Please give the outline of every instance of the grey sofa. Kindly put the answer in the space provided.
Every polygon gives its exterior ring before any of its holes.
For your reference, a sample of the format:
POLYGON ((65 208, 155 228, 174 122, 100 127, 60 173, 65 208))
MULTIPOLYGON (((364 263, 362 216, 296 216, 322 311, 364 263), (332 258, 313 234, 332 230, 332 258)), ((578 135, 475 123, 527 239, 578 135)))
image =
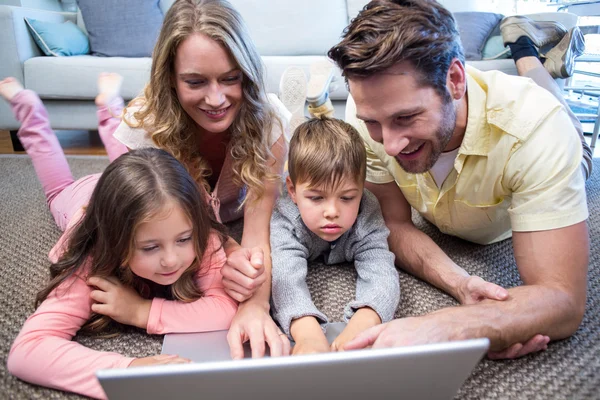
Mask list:
MULTIPOLYGON (((151 62, 150 58, 99 57, 90 55, 63 57, 43 56, 26 28, 24 17, 56 22, 71 20, 84 29, 81 14, 76 12, 61 12, 6 5, 0 0, 0 79, 11 75, 23 82, 25 87, 38 93, 47 107, 53 129, 67 129, 90 130, 96 129, 97 124, 93 99, 97 93, 96 82, 99 72, 116 72, 124 76, 122 94, 127 101, 140 93, 148 79, 151 62)), ((270 3, 267 9, 261 0, 230 0, 245 18, 266 67, 266 85, 269 92, 277 93, 281 75, 288 66, 294 65, 304 67, 307 73, 309 65, 316 60, 325 58, 326 51, 338 41, 342 31, 368 0, 282 0, 270 3)), ((482 70, 498 69, 511 74, 517 74, 512 59, 487 61, 469 61, 468 63, 482 70)), ((0 130, 16 130, 19 126, 6 103, 0 101, 0 130)), ((340 84, 331 94, 338 117, 343 118, 347 92, 344 84, 340 84)), ((565 13, 545 13, 540 19, 559 19, 567 25, 574 25, 578 17, 565 13)), ((160 0, 160 6, 164 13, 174 0, 160 0)), ((56 2, 55 10, 61 10, 59 0, 46 0, 46 4, 56 2)), ((447 3, 450 10, 453 3, 447 3)))

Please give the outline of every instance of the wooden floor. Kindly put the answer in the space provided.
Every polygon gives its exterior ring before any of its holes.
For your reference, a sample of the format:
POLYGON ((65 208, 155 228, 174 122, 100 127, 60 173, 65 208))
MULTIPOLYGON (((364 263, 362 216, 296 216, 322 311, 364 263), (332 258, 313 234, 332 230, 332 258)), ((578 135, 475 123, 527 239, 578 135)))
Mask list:
MULTIPOLYGON (((97 131, 74 131, 62 130, 55 132, 57 136, 65 154, 72 155, 107 155, 97 131)), ((25 154, 25 151, 14 151, 9 131, 0 130, 0 154, 25 154)))

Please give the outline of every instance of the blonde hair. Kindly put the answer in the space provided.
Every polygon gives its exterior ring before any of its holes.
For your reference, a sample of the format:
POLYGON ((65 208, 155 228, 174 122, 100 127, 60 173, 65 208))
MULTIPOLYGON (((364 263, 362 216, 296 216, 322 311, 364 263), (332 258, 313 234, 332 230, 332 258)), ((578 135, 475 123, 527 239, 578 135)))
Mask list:
POLYGON ((230 128, 231 139, 229 146, 233 161, 234 182, 247 185, 253 201, 260 199, 265 192, 265 181, 278 181, 278 176, 269 171, 269 159, 272 155, 269 145, 269 137, 276 122, 283 129, 282 125, 268 101, 264 87, 263 68, 261 59, 238 12, 226 0, 177 0, 166 14, 160 34, 153 53, 150 82, 145 87, 143 97, 131 101, 130 106, 141 106, 140 110, 133 114, 133 122, 124 117, 125 122, 132 127, 145 129, 157 145, 171 153, 186 166, 197 181, 202 183, 208 188, 204 179, 213 172, 199 154, 196 138, 197 126, 191 117, 181 107, 173 84, 175 59, 179 45, 187 38, 194 34, 203 34, 222 45, 243 73, 242 83, 243 101, 238 114, 230 128))
POLYGON ((364 182, 366 175, 366 152, 363 141, 355 128, 342 120, 324 117, 309 119, 297 127, 290 142, 288 166, 289 176, 293 184, 306 183, 313 187, 325 186, 331 188, 335 187, 344 179, 355 179, 358 184, 364 182))

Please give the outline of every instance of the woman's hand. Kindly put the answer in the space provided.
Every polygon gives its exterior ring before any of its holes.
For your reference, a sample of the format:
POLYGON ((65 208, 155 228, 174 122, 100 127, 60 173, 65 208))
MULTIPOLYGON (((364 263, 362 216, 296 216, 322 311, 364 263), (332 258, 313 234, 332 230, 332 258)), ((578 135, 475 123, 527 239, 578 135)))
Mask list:
POLYGON ((191 360, 181 357, 177 355, 170 355, 162 354, 153 356, 141 358, 137 358, 132 361, 128 367, 129 368, 148 366, 155 365, 178 364, 191 363, 191 360))
POLYGON ((151 304, 151 300, 142 298, 133 288, 125 286, 115 278, 110 278, 90 277, 87 282, 88 285, 97 288, 91 291, 90 296, 94 303, 90 308, 93 312, 107 316, 120 323, 135 326, 139 328, 146 329, 150 312, 151 304))
POLYGON ((270 353, 270 357, 285 356, 290 354, 290 342, 286 335, 281 332, 272 319, 269 314, 268 303, 265 308, 259 302, 249 302, 241 304, 231 324, 227 337, 231 352, 232 359, 242 359, 244 356, 243 343, 250 341, 253 358, 259 358, 264 356, 265 352, 265 342, 269 345, 270 353))
POLYGON ((225 292, 236 301, 243 302, 253 296, 266 280, 263 251, 260 247, 256 247, 249 249, 237 246, 238 248, 228 253, 227 261, 221 270, 225 292))

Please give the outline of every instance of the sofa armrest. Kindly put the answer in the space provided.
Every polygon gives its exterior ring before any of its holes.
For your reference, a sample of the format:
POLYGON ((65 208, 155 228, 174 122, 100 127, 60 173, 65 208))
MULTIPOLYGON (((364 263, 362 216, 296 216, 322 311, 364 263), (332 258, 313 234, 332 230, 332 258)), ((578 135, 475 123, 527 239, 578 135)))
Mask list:
POLYGON ((54 12, 30 8, 0 5, 0 52, 3 60, 0 64, 0 80, 8 76, 12 76, 18 79, 25 84, 23 73, 23 65, 26 60, 30 58, 43 55, 32 38, 27 28, 24 18, 26 17, 49 22, 62 22, 69 20, 76 23, 76 13, 72 13, 54 12))

